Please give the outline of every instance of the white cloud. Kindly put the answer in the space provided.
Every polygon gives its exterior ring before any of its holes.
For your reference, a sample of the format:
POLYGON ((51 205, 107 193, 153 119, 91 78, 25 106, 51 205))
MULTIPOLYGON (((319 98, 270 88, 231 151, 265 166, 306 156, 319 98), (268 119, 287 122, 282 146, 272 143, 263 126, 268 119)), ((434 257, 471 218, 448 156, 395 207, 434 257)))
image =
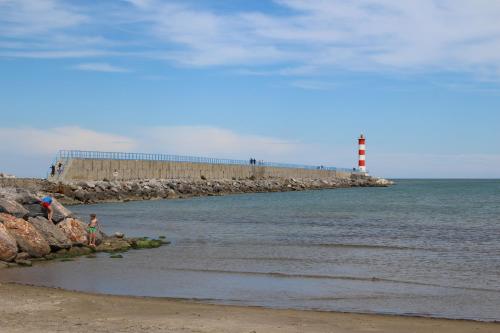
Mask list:
POLYGON ((12 51, 0 52, 0 57, 23 58, 49 59, 73 58, 77 58, 98 57, 109 55, 110 53, 105 51, 93 50, 55 50, 45 51, 31 50, 29 51, 12 51))
POLYGON ((89 18, 68 5, 56 0, 0 0, 0 11, 2 14, 0 17, 0 35, 11 36, 40 34, 54 31, 60 29, 70 28, 81 24, 87 22, 89 18))
MULTIPOLYGON (((43 176, 57 151, 63 149, 157 153, 246 160, 251 157, 269 162, 280 162, 300 164, 345 167, 349 168, 357 163, 357 147, 354 143, 349 147, 332 144, 326 145, 293 141, 281 138, 239 133, 228 129, 206 126, 179 126, 138 128, 129 132, 127 136, 97 131, 74 126, 43 129, 27 128, 0 128, 0 140, 6 144, 0 145, 0 153, 2 157, 1 171, 22 176, 43 176)), ((381 151, 371 150, 367 157, 367 166, 373 175, 398 178, 413 177, 462 178, 500 178, 500 169, 494 167, 500 164, 500 154, 435 154, 385 153, 381 151)))
POLYGON ((292 82, 291 85, 295 87, 307 90, 314 90, 327 91, 332 90, 336 88, 336 84, 326 81, 304 80, 298 80, 292 82))
POLYGON ((10 143, 0 145, 0 151, 3 155, 10 154, 42 155, 49 156, 55 155, 57 151, 62 149, 120 151, 131 151, 138 148, 137 142, 133 139, 128 137, 85 129, 76 127, 61 127, 44 129, 28 128, 0 128, 0 141, 10 143))
POLYGON ((279 138, 238 133, 227 129, 205 126, 176 126, 174 127, 159 127, 144 129, 141 140, 145 146, 151 151, 167 152, 172 154, 204 156, 226 158, 241 159, 245 159, 251 156, 258 157, 267 161, 284 160, 288 161, 305 148, 305 145, 298 142, 293 142, 279 138))
POLYGON ((132 0, 102 4, 106 10, 96 11, 91 2, 79 2, 78 7, 62 0, 0 0, 0 34, 9 39, 1 42, 8 47, 0 56, 52 58, 121 56, 162 59, 186 66, 225 66, 249 67, 248 73, 266 72, 279 75, 322 75, 330 70, 380 71, 455 71, 479 74, 476 79, 483 78, 485 72, 497 77, 500 72, 500 26, 497 21, 500 16, 500 2, 488 0, 364 0, 354 1, 332 0, 274 0, 280 8, 279 14, 272 11, 235 11, 208 9, 209 5, 195 2, 146 0, 132 0), (254 69, 262 65, 282 67, 271 71, 254 69), (101 35, 120 37, 108 40, 101 35))
POLYGON ((307 67, 336 68, 356 70, 429 69, 473 71, 477 67, 489 67, 498 68, 497 64, 500 59, 500 25, 496 24, 500 13, 500 4, 493 1, 447 0, 443 1, 429 0, 398 1, 392 0, 365 0, 349 2, 338 0, 278 0, 278 4, 293 11, 288 15, 256 12, 218 13, 204 9, 153 1, 139 7, 151 25, 151 33, 156 37, 169 43, 175 43, 185 47, 170 54, 168 58, 184 64, 201 66, 220 65, 275 63, 280 64, 294 63, 307 67))
POLYGON ((116 66, 110 64, 104 63, 83 63, 81 64, 76 65, 72 68, 79 70, 86 71, 109 72, 118 73, 128 72, 129 70, 125 68, 116 66))

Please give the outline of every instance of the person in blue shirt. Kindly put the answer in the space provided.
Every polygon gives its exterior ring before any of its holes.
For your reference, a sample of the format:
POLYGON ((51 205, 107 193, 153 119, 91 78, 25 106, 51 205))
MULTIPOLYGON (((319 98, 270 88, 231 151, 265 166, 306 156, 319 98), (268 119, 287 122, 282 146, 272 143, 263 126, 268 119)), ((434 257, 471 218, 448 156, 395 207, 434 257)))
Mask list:
POLYGON ((48 195, 48 196, 43 197, 40 202, 40 204, 47 212, 47 219, 52 222, 53 212, 52 204, 53 200, 51 196, 48 195))

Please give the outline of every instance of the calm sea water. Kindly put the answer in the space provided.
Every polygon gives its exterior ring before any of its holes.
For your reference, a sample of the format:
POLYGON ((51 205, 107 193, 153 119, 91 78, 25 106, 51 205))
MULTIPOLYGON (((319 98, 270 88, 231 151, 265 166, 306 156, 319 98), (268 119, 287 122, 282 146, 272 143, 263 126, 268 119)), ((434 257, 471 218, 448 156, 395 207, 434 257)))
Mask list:
POLYGON ((0 279, 100 293, 197 299, 217 303, 289 308, 413 315, 500 321, 500 180, 401 180, 391 188, 364 188, 298 192, 255 194, 173 200, 75 206, 71 209, 86 220, 89 213, 97 213, 107 232, 122 231, 129 236, 166 236, 173 244, 158 249, 127 252, 122 259, 110 259, 107 254, 100 254, 97 259, 81 258, 73 262, 45 263, 29 268, 2 270, 0 279))

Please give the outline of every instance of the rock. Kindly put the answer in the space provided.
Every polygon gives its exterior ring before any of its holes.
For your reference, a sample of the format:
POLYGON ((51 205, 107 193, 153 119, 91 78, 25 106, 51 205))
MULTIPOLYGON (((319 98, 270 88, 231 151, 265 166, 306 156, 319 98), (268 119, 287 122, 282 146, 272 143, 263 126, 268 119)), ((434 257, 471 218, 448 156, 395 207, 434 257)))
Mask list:
POLYGON ((43 257, 47 260, 52 260, 58 257, 57 256, 55 253, 50 253, 46 255, 43 257))
POLYGON ((71 241, 61 229, 43 217, 37 217, 35 218, 29 218, 28 221, 30 223, 42 234, 49 244, 52 249, 56 249, 67 248, 71 247, 71 241))
POLYGON ((17 254, 18 250, 16 240, 10 234, 5 226, 0 222, 0 260, 8 262, 14 260, 17 254))
POLYGON ((379 178, 375 180, 375 184, 378 186, 383 186, 381 187, 393 185, 394 183, 395 182, 386 179, 380 178, 379 178))
POLYGON ((40 204, 36 203, 31 203, 33 204, 27 204, 23 206, 28 210, 28 216, 31 217, 47 217, 47 215, 46 213, 40 204))
POLYGON ((72 243, 74 245, 84 245, 88 244, 86 225, 82 222, 76 219, 72 218, 68 218, 56 225, 63 231, 66 236, 72 243))
POLYGON ((29 211, 20 204, 14 200, 12 199, 4 198, 0 198, 0 212, 7 213, 15 216, 19 218, 22 218, 28 215, 29 211))
POLYGON ((131 244, 132 248, 137 249, 147 249, 160 247, 162 245, 167 243, 161 240, 151 239, 146 239, 142 238, 144 239, 132 239, 131 244))
POLYGON ((177 193, 172 189, 170 188, 166 190, 166 197, 169 198, 176 198, 178 197, 177 193))
POLYGON ((75 198, 76 199, 83 202, 86 201, 87 197, 87 192, 86 192, 82 189, 77 189, 73 194, 75 198))
POLYGON ((67 254, 72 257, 76 256, 80 256, 87 255, 93 252, 93 250, 87 247, 72 247, 68 250, 67 254))
POLYGON ((66 208, 62 205, 55 199, 54 198, 52 203, 53 215, 53 222, 57 223, 64 220, 65 219, 71 217, 73 217, 73 213, 66 208))
POLYGON ((22 219, 13 217, 13 216, 2 213, 0 213, 0 220, 4 225, 9 233, 16 241, 19 247, 22 251, 26 252, 32 257, 38 258, 50 253, 50 247, 48 243, 37 229, 33 225, 22 219))
POLYGON ((19 253, 18 253, 15 259, 16 261, 19 260, 26 260, 30 258, 30 255, 26 252, 21 252, 19 253))
POLYGON ((67 257, 69 258, 61 258, 60 260, 61 262, 74 261, 74 260, 75 259, 71 258, 67 257))
POLYGON ((16 259, 15 263, 21 266, 25 266, 29 267, 32 266, 32 262, 29 260, 18 260, 16 259))
POLYGON ((120 232, 115 232, 114 235, 116 238, 124 238, 124 233, 120 232))
POLYGON ((20 190, 16 195, 16 201, 22 205, 38 204, 39 200, 39 198, 31 192, 26 190, 20 190))
POLYGON ((109 256, 111 257, 109 258, 122 258, 124 257, 120 254, 113 254, 109 256))
POLYGON ((105 238, 101 244, 96 247, 96 251, 103 252, 119 252, 126 251, 130 249, 131 245, 127 240, 116 238, 105 238))
POLYGON ((66 255, 68 253, 68 249, 61 249, 56 252, 58 255, 66 255))
POLYGON ((0 262, 0 269, 5 268, 9 268, 9 263, 1 261, 0 262))

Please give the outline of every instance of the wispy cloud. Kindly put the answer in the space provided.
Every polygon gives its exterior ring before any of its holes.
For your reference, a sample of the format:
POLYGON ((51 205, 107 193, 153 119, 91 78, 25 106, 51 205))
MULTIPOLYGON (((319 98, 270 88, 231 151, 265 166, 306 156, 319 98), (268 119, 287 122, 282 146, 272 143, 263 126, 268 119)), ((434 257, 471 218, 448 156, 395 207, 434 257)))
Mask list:
POLYGON ((334 83, 327 81, 302 80, 296 80, 298 81, 292 81, 291 85, 295 87, 307 90, 316 90, 325 91, 332 90, 336 88, 336 86, 334 83))
POLYGON ((80 12, 75 8, 60 1, 54 0, 0 0, 0 12, 3 12, 0 16, 0 36, 28 36, 37 35, 74 27, 89 21, 89 17, 80 12))
POLYGON ((259 156, 260 159, 273 160, 289 160, 305 148, 305 145, 299 142, 287 140, 282 138, 262 136, 235 132, 231 130, 222 128, 207 126, 176 126, 174 127, 157 127, 151 128, 141 131, 143 134, 141 141, 152 151, 166 151, 176 154, 185 154, 202 156, 207 155, 228 158, 245 159, 251 156, 259 156))
POLYGON ((406 73, 419 72, 451 71, 475 74, 478 81, 486 73, 497 77, 500 72, 500 26, 497 21, 500 16, 500 2, 488 0, 410 0, 406 1, 384 0, 345 1, 341 0, 276 0, 272 2, 280 8, 279 13, 273 10, 233 11, 194 2, 147 0, 133 0, 101 4, 110 10, 95 10, 94 2, 78 2, 78 6, 68 1, 60 0, 0 0, 0 36, 6 39, 1 43, 10 47, 2 52, 1 56, 50 58, 75 57, 103 57, 110 56, 154 58, 185 66, 203 67, 212 66, 224 66, 245 67, 250 74, 267 72, 274 75, 321 75, 325 72, 339 70, 385 72, 397 71, 406 73), (270 65, 278 68, 271 71, 265 69, 270 65))
POLYGON ((129 72, 129 70, 125 68, 117 66, 112 65, 107 63, 83 63, 76 65, 72 68, 79 70, 86 71, 107 72, 114 73, 118 73, 129 72))
POLYGON ((75 126, 68 126, 43 129, 25 127, 21 128, 0 128, 0 141, 5 142, 11 142, 7 145, 0 145, 0 151, 4 157, 13 154, 40 155, 51 157, 60 149, 100 150, 121 151, 130 151, 138 148, 137 142, 132 138, 119 135, 96 131, 75 126))
POLYGON ((93 58, 105 56, 109 55, 109 52, 97 50, 52 50, 48 51, 30 50, 25 50, 23 51, 10 51, 0 52, 0 57, 21 58, 48 59, 76 58, 93 58))

